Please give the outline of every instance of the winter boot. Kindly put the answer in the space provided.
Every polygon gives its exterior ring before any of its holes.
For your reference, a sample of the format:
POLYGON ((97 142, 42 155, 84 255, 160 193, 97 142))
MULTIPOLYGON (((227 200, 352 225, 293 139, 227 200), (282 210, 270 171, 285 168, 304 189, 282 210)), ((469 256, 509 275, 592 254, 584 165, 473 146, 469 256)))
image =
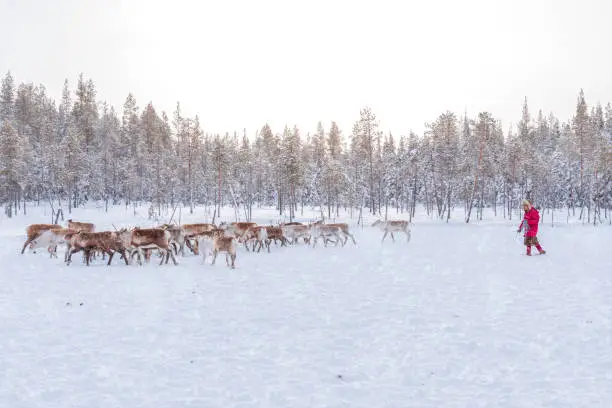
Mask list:
POLYGON ((530 245, 526 247, 526 254, 527 256, 531 256, 531 247, 530 245))
POLYGON ((536 249, 538 250, 540 254, 546 254, 546 251, 538 244, 537 246, 536 244, 536 249))

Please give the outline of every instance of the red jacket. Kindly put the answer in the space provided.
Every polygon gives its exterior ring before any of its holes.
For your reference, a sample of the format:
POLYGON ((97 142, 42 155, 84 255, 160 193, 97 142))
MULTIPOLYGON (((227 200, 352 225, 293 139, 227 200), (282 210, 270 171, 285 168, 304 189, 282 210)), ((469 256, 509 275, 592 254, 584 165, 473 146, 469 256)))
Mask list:
POLYGON ((522 229, 524 224, 526 223, 526 237, 536 237, 538 230, 539 219, 540 219, 538 211, 533 207, 531 207, 530 210, 526 211, 524 215, 523 221, 521 223, 519 227, 519 231, 522 229))

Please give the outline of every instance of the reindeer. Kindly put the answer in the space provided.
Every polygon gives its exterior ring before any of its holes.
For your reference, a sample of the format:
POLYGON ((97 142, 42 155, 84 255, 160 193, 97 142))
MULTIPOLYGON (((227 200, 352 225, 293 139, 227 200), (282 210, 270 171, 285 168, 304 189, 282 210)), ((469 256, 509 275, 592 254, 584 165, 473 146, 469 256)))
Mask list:
POLYGON ((248 247, 244 239, 245 234, 249 228, 257 226, 257 224, 253 222, 232 222, 230 225, 223 222, 219 226, 219 228, 224 230, 228 234, 233 234, 236 238, 238 242, 243 242, 248 252, 248 247))
POLYGON ((178 255, 179 251, 182 251, 186 242, 185 237, 184 229, 178 226, 169 224, 164 224, 156 228, 159 228, 165 230, 169 232, 171 236, 170 244, 174 250, 174 254, 178 255))
POLYGON ((340 241, 342 241, 341 236, 342 232, 341 228, 337 226, 333 226, 319 223, 314 223, 310 225, 310 233, 312 238, 314 238, 313 245, 313 249, 316 245, 318 238, 323 238, 324 245, 327 246, 327 243, 330 238, 335 238, 335 245, 337 246, 340 241))
POLYGON ((276 245, 280 240, 281 246, 286 246, 286 245, 288 241, 285 237, 283 233, 283 231, 281 227, 271 226, 266 226, 267 237, 267 246, 269 247, 270 244, 273 239, 276 245))
POLYGON ((282 231, 284 237, 286 241, 292 244, 296 243, 301 237, 304 241, 304 243, 310 243, 310 227, 305 225, 291 225, 281 224, 280 227, 282 231))
POLYGON ((385 232, 380 243, 384 242, 385 237, 390 233, 393 242, 395 242, 393 232, 402 232, 406 234, 407 238, 407 242, 409 242, 411 237, 411 233, 409 227, 409 222, 404 220, 387 221, 377 220, 372 225, 372 227, 376 227, 385 232))
POLYGON ((258 252, 266 245, 269 254, 270 250, 269 241, 267 231, 267 227, 263 226, 252 226, 245 232, 244 237, 245 245, 247 245, 249 241, 253 241, 253 252, 255 252, 256 245, 259 244, 258 252))
POLYGON ((232 237, 228 237, 221 234, 217 234, 213 239, 213 256, 212 265, 215 265, 216 258, 219 252, 226 252, 226 265, 232 269, 235 269, 236 249, 234 242, 236 238, 232 237), (231 267, 230 265, 228 258, 231 258, 231 267))
POLYGON ((86 232, 80 231, 72 235, 70 239, 70 249, 66 258, 66 262, 69 266, 73 254, 82 250, 88 267, 90 263, 91 257, 93 251, 100 251, 110 256, 106 265, 110 265, 115 251, 120 253, 128 266, 128 257, 126 253, 126 234, 129 234, 129 230, 123 229, 118 231, 90 232, 86 232))
POLYGON ((21 254, 24 254, 25 250, 28 245, 44 231, 55 228, 63 228, 57 224, 30 224, 26 229, 27 238, 24 244, 22 249, 21 254))
POLYGON ((63 244, 69 244, 69 241, 72 235, 76 233, 77 231, 66 228, 51 228, 53 229, 44 230, 39 236, 32 240, 29 247, 31 251, 37 248, 46 247, 49 253, 51 258, 57 258, 57 246, 63 244))
POLYGON ((213 240, 215 236, 220 235, 224 235, 225 231, 221 229, 215 229, 210 231, 204 232, 198 236, 198 246, 199 250, 202 254, 202 264, 204 264, 206 258, 210 253, 212 256, 213 244, 213 240))
POLYGON ((184 242, 180 248, 181 254, 184 255, 184 246, 186 246, 196 255, 198 255, 198 242, 203 233, 205 233, 214 230, 218 228, 213 224, 205 223, 199 223, 195 224, 185 224, 180 227, 182 231, 184 238, 184 242), (192 239, 194 242, 193 246, 191 243, 192 239))
POLYGON ((344 236, 344 240, 342 246, 344 246, 348 241, 349 237, 350 237, 352 241, 356 246, 356 241, 354 237, 349 231, 349 227, 347 223, 337 223, 325 224, 323 219, 315 222, 315 224, 320 224, 339 227, 343 236, 344 236))
POLYGON ((72 219, 68 219, 70 220, 67 220, 68 228, 69 229, 77 231, 90 232, 95 232, 95 226, 93 223, 79 222, 73 221, 72 219))
POLYGON ((145 229, 136 228, 131 231, 130 242, 130 246, 135 248, 138 254, 138 261, 141 266, 142 264, 143 250, 150 249, 158 249, 162 255, 160 265, 163 264, 165 258, 167 264, 170 257, 172 258, 174 265, 178 264, 170 247, 171 235, 169 231, 157 228, 145 229))
MULTIPOLYGON (((67 228, 77 231, 88 232, 95 232, 95 226, 93 223, 81 222, 74 221, 71 219, 67 219, 67 228)), ((70 250, 70 242, 68 242, 67 252, 70 250)), ((104 259, 106 253, 102 251, 102 258, 104 259)), ((93 250, 93 256, 95 259, 95 254, 96 250, 93 250)))

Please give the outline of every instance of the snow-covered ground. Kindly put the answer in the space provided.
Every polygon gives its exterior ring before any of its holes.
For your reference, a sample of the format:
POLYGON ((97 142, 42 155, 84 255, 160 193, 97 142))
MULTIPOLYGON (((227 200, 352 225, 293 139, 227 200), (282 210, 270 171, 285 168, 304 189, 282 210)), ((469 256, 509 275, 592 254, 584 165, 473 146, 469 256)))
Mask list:
MULTIPOLYGON (((121 407, 400 407, 612 407, 612 227, 575 224, 542 225, 539 236, 547 255, 527 257, 515 232, 518 219, 509 222, 486 213, 487 220, 468 225, 458 220, 449 224, 420 216, 414 221, 410 244, 402 236, 380 243, 381 231, 359 227, 349 219, 359 245, 340 247, 272 247, 272 254, 239 251, 235 270, 227 269, 223 255, 214 267, 193 256, 179 258, 180 265, 125 266, 118 258, 110 268, 100 262, 88 268, 77 261, 69 266, 42 251, 20 255, 26 224, 50 221, 43 208, 31 208, 28 217, 0 218, 0 408, 121 407)), ((144 206, 135 220, 131 208, 116 207, 108 214, 97 208, 78 209, 71 215, 74 220, 95 222, 100 230, 122 225, 149 225, 144 206)), ((182 211, 182 221, 208 221, 199 207, 193 217, 182 211)), ((278 219, 272 211, 259 211, 255 220, 264 223, 278 219)))

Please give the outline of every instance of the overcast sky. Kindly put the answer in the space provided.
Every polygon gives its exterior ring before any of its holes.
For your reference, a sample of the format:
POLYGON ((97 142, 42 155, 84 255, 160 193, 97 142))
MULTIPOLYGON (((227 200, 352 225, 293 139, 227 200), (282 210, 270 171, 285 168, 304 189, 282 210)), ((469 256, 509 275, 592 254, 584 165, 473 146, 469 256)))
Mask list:
POLYGON ((368 104, 379 118, 383 130, 405 135, 411 129, 421 133, 425 122, 433 120, 446 109, 474 116, 485 109, 501 119, 505 129, 520 118, 522 100, 527 95, 532 113, 541 108, 547 113, 552 111, 564 120, 572 116, 578 91, 583 87, 589 104, 612 101, 612 0, 579 0, 429 0, 425 1, 237 0, 192 1, 182 0, 0 0, 0 73, 10 70, 18 82, 42 83, 57 100, 66 77, 73 88, 80 71, 96 83, 99 99, 106 100, 120 110, 128 92, 133 92, 141 109, 149 101, 170 115, 179 100, 187 115, 199 114, 205 132, 223 132, 246 127, 251 134, 267 122, 279 133, 285 124, 297 124, 303 132, 314 131, 320 119, 328 129, 330 120, 336 120, 345 134, 349 134, 361 108, 368 104))

